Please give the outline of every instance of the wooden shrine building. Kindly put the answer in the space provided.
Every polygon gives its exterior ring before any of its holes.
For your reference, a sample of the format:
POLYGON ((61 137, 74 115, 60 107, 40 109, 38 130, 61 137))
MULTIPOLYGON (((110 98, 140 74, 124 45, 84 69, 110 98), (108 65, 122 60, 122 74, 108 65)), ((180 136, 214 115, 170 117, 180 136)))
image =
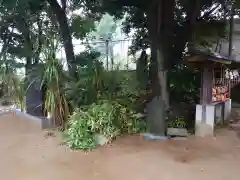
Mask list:
POLYGON ((236 62, 235 56, 228 57, 220 54, 220 53, 193 49, 188 51, 185 59, 186 59, 188 66, 200 70, 201 74, 200 97, 199 104, 196 105, 195 122, 195 133, 197 136, 214 135, 214 128, 216 124, 228 119, 231 112, 231 100, 230 95, 232 86, 239 83, 239 74, 240 62, 236 62), (218 120, 220 117, 220 122, 218 120))

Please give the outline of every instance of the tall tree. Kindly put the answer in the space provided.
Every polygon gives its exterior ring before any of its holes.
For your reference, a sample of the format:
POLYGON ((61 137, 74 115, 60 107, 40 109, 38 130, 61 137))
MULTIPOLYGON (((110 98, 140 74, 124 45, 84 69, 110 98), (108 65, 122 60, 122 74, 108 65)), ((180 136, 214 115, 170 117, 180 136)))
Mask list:
MULTIPOLYGON (((221 15, 226 4, 232 3, 234 0, 180 0, 152 0, 148 1, 140 0, 103 0, 99 1, 93 0, 86 0, 85 3, 92 11, 96 10, 96 8, 92 8, 94 3, 98 6, 97 10, 107 11, 117 17, 121 17, 126 14, 127 14, 125 25, 125 32, 129 33, 132 29, 136 30, 134 43, 136 46, 132 48, 132 50, 141 49, 143 50, 150 46, 151 50, 150 76, 151 88, 154 94, 161 97, 165 104, 167 110, 169 107, 168 87, 167 80, 167 72, 182 58, 186 45, 194 40, 195 33, 200 24, 207 24, 214 25, 214 22, 225 19, 221 15)), ((215 28, 215 32, 218 32, 218 29, 215 28)), ((163 115, 160 119, 164 119, 163 115)))
MULTIPOLYGON (((24 13, 28 12, 28 18, 33 17, 41 12, 44 12, 47 18, 51 20, 53 25, 54 23, 58 28, 61 36, 65 51, 66 57, 68 64, 69 73, 74 77, 76 73, 76 66, 74 62, 75 57, 74 52, 72 40, 72 35, 73 31, 71 23, 75 23, 80 21, 80 23, 90 23, 89 19, 84 19, 86 16, 81 19, 82 15, 75 16, 75 20, 71 21, 69 17, 69 13, 73 11, 82 7, 81 3, 79 4, 74 3, 74 0, 69 1, 65 0, 58 1, 56 0, 25 0, 21 1, 13 0, 9 1, 3 0, 1 2, 1 11, 5 13, 8 17, 12 13, 21 14, 20 16, 21 18, 24 13)), ((83 35, 93 27, 90 24, 89 30, 85 27, 83 35)), ((84 30, 79 27, 78 31, 79 30, 84 30)))
POLYGON ((76 67, 74 49, 72 39, 72 35, 73 35, 78 38, 84 38, 88 32, 92 30, 94 28, 93 23, 95 21, 91 20, 97 18, 97 16, 91 16, 88 12, 84 10, 84 5, 81 1, 77 2, 76 0, 60 0, 62 1, 54 0, 46 0, 50 6, 52 13, 54 13, 57 19, 57 21, 59 25, 59 29, 62 39, 65 51, 69 72, 72 77, 76 77, 77 76, 76 71, 76 67), (76 10, 80 10, 79 9, 83 10, 81 14, 75 15, 70 19, 69 20, 68 15, 76 10))
MULTIPOLYGON (((85 1, 86 5, 92 10, 96 10, 96 8, 92 8, 94 3, 100 5, 97 10, 107 11, 118 17, 120 17, 127 13, 125 25, 125 32, 129 33, 131 29, 136 29, 135 38, 136 36, 135 49, 144 49, 150 45, 152 52, 152 64, 160 63, 162 62, 153 62, 157 60, 157 54, 164 59, 164 68, 168 68, 175 64, 177 60, 181 59, 186 43, 192 40, 195 31, 200 24, 215 24, 213 22, 222 18, 218 14, 222 12, 224 8, 223 8, 222 4, 232 3, 231 1, 215 0, 178 0, 180 1, 172 0, 163 0, 159 1, 155 0, 146 1, 140 0, 128 0, 130 1, 122 0, 113 1, 107 0, 102 1, 85 1), (159 53, 157 53, 157 49, 159 49, 159 53)), ((155 75, 152 77, 156 77, 156 70, 152 70, 155 75)), ((151 67, 156 67, 155 65, 151 67)))
MULTIPOLYGON (((1 44, 3 44, 2 52, 6 53, 18 58, 26 60, 25 66, 26 76, 29 80, 26 84, 26 89, 28 89, 26 96, 27 109, 32 106, 30 109, 39 109, 40 105, 43 104, 42 99, 42 93, 39 82, 38 85, 32 83, 36 77, 29 78, 33 71, 32 68, 38 65, 42 56, 42 48, 50 33, 52 34, 51 38, 58 36, 58 30, 62 38, 65 49, 66 58, 68 62, 68 68, 72 77, 74 77, 76 72, 74 61, 74 55, 72 41, 72 31, 79 31, 74 34, 80 34, 84 36, 88 30, 85 26, 83 34, 78 32, 83 30, 79 25, 87 22, 82 20, 80 16, 76 16, 71 22, 67 17, 67 7, 69 10, 69 6, 62 1, 62 7, 57 1, 29 0, 18 1, 14 0, 8 1, 2 0, 0 8, 0 20, 2 25, 0 29, 0 36, 1 44), (80 28, 76 28, 76 24, 78 24, 80 28), (74 28, 72 26, 75 25, 74 28)), ((43 116, 40 111, 37 116, 43 116)), ((90 24, 90 21, 86 21, 90 24)))
POLYGON ((72 40, 71 34, 70 27, 68 23, 67 14, 66 15, 67 1, 65 0, 61 0, 61 6, 57 0, 47 0, 51 8, 52 12, 54 12, 57 18, 59 25, 60 32, 62 37, 64 47, 67 61, 68 62, 68 66, 69 72, 72 77, 75 77, 76 75, 76 66, 74 63, 75 58, 72 40))
MULTIPOLYGON (((11 2, 3 2, 1 10, 1 23, 4 25, 0 28, 1 33, 2 53, 6 56, 10 56, 14 59, 25 59, 25 65, 26 77, 29 77, 32 67, 33 66, 39 63, 39 59, 42 46, 43 19, 41 15, 41 11, 35 9, 33 5, 26 1, 22 1, 21 3, 17 4, 8 4, 11 2)), ((37 88, 35 85, 30 87, 28 82, 26 80, 26 104, 27 112, 34 115, 42 116, 41 104, 42 104, 41 92, 40 83, 37 88)), ((34 84, 36 82, 32 83, 33 79, 30 79, 31 83, 34 84)))

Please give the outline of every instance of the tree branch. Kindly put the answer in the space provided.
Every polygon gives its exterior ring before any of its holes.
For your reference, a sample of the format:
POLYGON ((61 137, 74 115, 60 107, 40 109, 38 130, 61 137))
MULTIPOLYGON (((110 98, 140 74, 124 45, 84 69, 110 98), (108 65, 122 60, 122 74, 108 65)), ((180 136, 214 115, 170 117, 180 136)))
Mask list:
POLYGON ((62 8, 65 13, 66 11, 67 2, 66 1, 68 0, 61 0, 62 8))
POLYGON ((122 0, 120 1, 116 0, 112 2, 114 3, 112 4, 116 4, 122 6, 134 7, 141 8, 145 8, 148 4, 152 4, 152 2, 156 1, 154 0, 147 1, 133 0, 122 0))
POLYGON ((206 18, 210 16, 213 12, 219 8, 221 4, 218 4, 218 5, 211 9, 207 12, 202 15, 199 19, 201 19, 201 20, 206 18))
POLYGON ((40 18, 39 15, 37 19, 38 33, 38 47, 35 53, 35 62, 33 62, 37 64, 39 62, 39 58, 42 48, 43 43, 42 40, 42 36, 43 32, 42 27, 42 23, 40 18))
POLYGON ((76 74, 76 65, 74 64, 75 60, 75 58, 73 46, 72 40, 71 33, 66 14, 59 4, 57 0, 47 0, 53 13, 54 13, 57 19, 59 26, 59 28, 65 51, 66 57, 68 63, 68 67, 70 75, 73 77, 77 77, 76 74))

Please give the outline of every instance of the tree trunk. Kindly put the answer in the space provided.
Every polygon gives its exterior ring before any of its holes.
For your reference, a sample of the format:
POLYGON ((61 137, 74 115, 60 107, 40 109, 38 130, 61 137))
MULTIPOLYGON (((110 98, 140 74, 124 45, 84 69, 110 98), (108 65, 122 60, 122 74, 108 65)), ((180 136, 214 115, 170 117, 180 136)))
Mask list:
POLYGON ((151 58, 150 73, 150 77, 154 94, 155 94, 161 97, 161 98, 165 103, 165 108, 169 110, 169 99, 168 95, 167 78, 167 74, 166 65, 165 61, 167 60, 167 41, 165 44, 165 37, 164 39, 165 33, 170 29, 164 30, 168 27, 162 27, 165 22, 163 20, 164 14, 163 7, 167 8, 162 5, 166 4, 165 0, 161 0, 163 1, 157 1, 156 4, 151 7, 148 12, 148 22, 149 22, 148 26, 149 34, 151 41, 151 58))
POLYGON ((166 53, 164 43, 164 36, 166 31, 163 30, 162 12, 163 8, 167 8, 162 6, 164 2, 169 0, 164 0, 160 1, 156 0, 153 5, 152 3, 148 10, 147 15, 148 29, 149 35, 151 42, 151 53, 150 72, 150 76, 151 86, 154 97, 158 97, 158 103, 154 105, 153 101, 147 105, 148 113, 148 123, 150 126, 150 132, 154 134, 156 132, 160 135, 166 135, 166 112, 169 108, 169 103, 167 83, 167 72, 165 66, 166 57, 166 53), (151 117, 151 113, 158 113, 157 117, 151 117), (158 126, 157 130, 154 126, 158 126))
POLYGON ((158 83, 158 79, 157 72, 158 74, 157 56, 157 38, 156 40, 157 33, 156 28, 157 30, 156 21, 156 14, 154 9, 150 8, 147 14, 148 30, 150 41, 151 57, 150 62, 149 73, 150 87, 149 87, 151 90, 153 95, 156 96, 160 96, 160 84, 158 83))
POLYGON ((72 77, 76 77, 76 71, 75 58, 74 51, 71 34, 70 29, 68 23, 67 17, 64 8, 63 10, 57 1, 58 0, 47 0, 50 5, 52 11, 53 11, 56 16, 60 27, 60 31, 63 42, 64 47, 67 61, 68 65, 69 73, 72 77))

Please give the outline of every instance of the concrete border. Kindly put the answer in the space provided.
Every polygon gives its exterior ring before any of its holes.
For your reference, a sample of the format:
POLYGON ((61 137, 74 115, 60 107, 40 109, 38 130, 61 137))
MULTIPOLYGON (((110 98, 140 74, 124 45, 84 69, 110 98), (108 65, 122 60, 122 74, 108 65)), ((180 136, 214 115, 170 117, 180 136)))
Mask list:
POLYGON ((42 130, 43 129, 52 128, 51 122, 50 119, 49 119, 45 117, 36 117, 31 115, 24 112, 22 112, 16 109, 11 108, 7 109, 6 107, 6 109, 1 111, 0 109, 0 116, 3 115, 9 114, 12 113, 16 115, 16 116, 20 116, 27 120, 34 121, 32 122, 38 123, 42 130))

